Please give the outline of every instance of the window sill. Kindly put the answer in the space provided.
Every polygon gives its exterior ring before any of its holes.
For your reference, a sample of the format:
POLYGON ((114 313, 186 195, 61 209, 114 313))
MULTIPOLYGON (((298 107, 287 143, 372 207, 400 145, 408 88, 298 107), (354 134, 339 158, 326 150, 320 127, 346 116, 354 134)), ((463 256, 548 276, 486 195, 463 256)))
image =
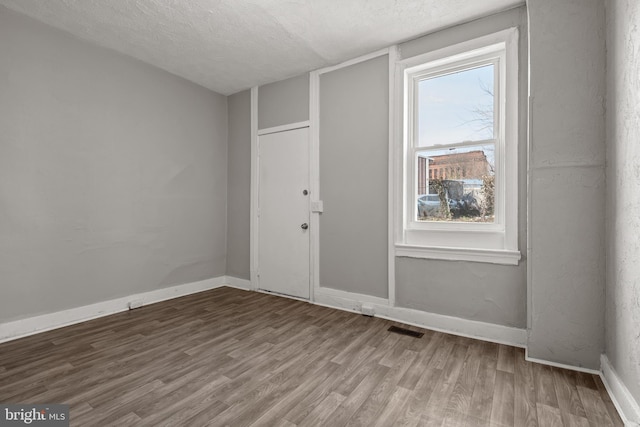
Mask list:
POLYGON ((406 257, 432 259, 456 261, 466 261, 508 265, 518 265, 522 255, 519 251, 509 250, 481 249, 466 248, 446 247, 434 247, 420 246, 401 244, 395 244, 395 255, 399 257, 406 257))

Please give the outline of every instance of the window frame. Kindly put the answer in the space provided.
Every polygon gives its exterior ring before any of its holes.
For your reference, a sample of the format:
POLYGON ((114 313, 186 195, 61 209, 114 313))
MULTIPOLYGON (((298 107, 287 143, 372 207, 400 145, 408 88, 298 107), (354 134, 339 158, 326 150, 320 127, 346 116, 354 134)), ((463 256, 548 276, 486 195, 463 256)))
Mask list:
POLYGON ((518 247, 518 177, 517 173, 518 155, 518 32, 516 27, 502 31, 406 59, 398 60, 395 65, 395 77, 396 139, 395 144, 396 170, 394 187, 397 193, 395 200, 395 255, 412 257, 485 262, 516 265, 521 257, 518 247), (416 210, 418 153, 457 146, 476 146, 485 143, 495 145, 495 219, 493 223, 478 223, 427 221, 417 221, 416 210), (418 84, 420 80, 480 66, 494 63, 494 126, 493 139, 461 142, 438 146, 418 147, 416 141, 418 84))

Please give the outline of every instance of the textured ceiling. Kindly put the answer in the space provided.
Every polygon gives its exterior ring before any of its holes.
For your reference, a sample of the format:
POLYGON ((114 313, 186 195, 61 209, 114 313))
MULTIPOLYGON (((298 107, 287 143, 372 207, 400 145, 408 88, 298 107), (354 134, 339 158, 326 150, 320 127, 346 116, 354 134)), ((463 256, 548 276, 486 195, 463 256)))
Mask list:
POLYGON ((521 4, 524 0, 0 0, 1 4, 84 39, 134 57, 223 94, 230 94, 252 86, 279 80, 349 59, 431 31, 521 4))

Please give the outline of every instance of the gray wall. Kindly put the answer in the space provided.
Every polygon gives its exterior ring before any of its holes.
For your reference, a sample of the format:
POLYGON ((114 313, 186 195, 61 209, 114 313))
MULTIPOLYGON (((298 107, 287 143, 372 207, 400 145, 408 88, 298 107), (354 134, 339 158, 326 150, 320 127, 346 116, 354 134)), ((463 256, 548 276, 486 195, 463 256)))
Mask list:
POLYGON ((227 169, 226 148, 227 127, 226 98, 140 62, 91 45, 0 7, 0 208, 0 322, 36 315, 225 274, 226 182, 227 169))
POLYGON ((445 261, 398 257, 396 261, 396 305, 403 307, 451 316, 514 327, 524 328, 526 320, 526 266, 521 263, 518 267, 459 261, 445 261))
POLYGON ((309 120, 309 74, 307 73, 302 75, 285 80, 264 85, 259 87, 258 96, 258 128, 262 129, 309 120))
POLYGON ((251 92, 247 90, 228 97, 228 158, 227 167, 228 171, 227 226, 227 252, 226 275, 250 280, 250 225, 251 147, 251 92))
POLYGON ((605 24, 604 5, 601 0, 536 0, 529 2, 530 48, 530 92, 532 99, 530 190, 531 209, 530 214, 531 250, 530 305, 531 319, 528 349, 531 357, 572 365, 597 369, 600 365, 599 358, 604 348, 605 192, 605 24))
POLYGON ((524 6, 428 35, 400 45, 401 58, 406 58, 513 27, 519 27, 519 110, 519 248, 523 256, 518 266, 512 266, 467 262, 403 258, 396 258, 396 304, 399 306, 474 320, 522 328, 526 327, 527 275, 526 245, 527 219, 526 213, 527 201, 527 74, 527 14, 524 6))
MULTIPOLYGON (((320 217, 320 286, 387 298, 387 277, 388 103, 388 56, 379 58, 321 75, 320 85, 320 197, 324 202, 324 212, 320 217)), ((527 275, 526 249, 527 245, 527 70, 528 66, 527 13, 524 6, 432 34, 400 45, 401 56, 406 58, 514 26, 520 29, 520 106, 519 245, 524 257, 518 266, 403 258, 396 258, 396 301, 399 306, 521 328, 526 327, 527 275)), ((264 128, 308 119, 308 75, 259 87, 259 127, 264 128)))
POLYGON ((607 10, 607 175, 607 235, 608 239, 606 303, 606 353, 613 366, 637 402, 640 402, 640 289, 640 273, 638 237, 640 233, 640 169, 640 81, 638 75, 640 68, 640 30, 637 25, 640 20, 640 3, 633 0, 608 0, 606 4, 607 10))
POLYGON ((320 216, 320 286, 386 298, 388 293, 387 241, 388 217, 388 92, 388 57, 387 55, 321 75, 320 82, 320 196, 324 203, 324 211, 320 216))

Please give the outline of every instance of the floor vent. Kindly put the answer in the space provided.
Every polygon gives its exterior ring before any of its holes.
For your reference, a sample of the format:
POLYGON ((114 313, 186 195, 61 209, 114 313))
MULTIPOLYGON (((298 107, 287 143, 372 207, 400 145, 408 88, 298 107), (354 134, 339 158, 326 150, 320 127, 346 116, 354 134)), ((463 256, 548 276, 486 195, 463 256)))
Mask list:
POLYGON ((423 337, 424 333, 418 332, 403 328, 395 326, 391 326, 388 330, 390 332, 396 333, 409 336, 416 338, 420 338, 423 337))

